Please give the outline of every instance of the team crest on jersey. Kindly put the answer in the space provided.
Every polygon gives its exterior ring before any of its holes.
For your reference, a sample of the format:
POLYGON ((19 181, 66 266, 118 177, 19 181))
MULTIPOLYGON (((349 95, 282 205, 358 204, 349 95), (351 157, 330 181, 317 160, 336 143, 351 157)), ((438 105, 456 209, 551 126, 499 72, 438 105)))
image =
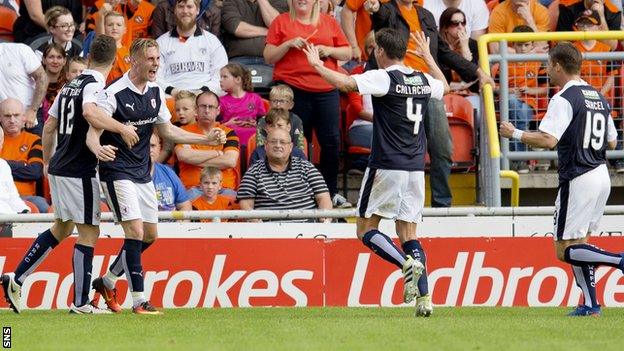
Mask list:
POLYGON ((130 56, 124 56, 123 61, 128 64, 132 63, 130 61, 130 56))
POLYGON ((28 150, 28 146, 24 144, 20 146, 19 151, 22 153, 26 152, 28 150))
POLYGON ((153 97, 150 101, 152 108, 154 108, 155 110, 156 106, 156 101, 153 97))
POLYGON ((531 78, 535 77, 535 73, 532 71, 528 71, 526 76, 528 77, 526 78, 531 78))
POLYGON ((419 76, 403 76, 404 84, 409 85, 422 85, 423 83, 423 81, 421 77, 419 76))
POLYGON ((248 111, 254 111, 255 107, 255 104, 251 103, 248 103, 247 108, 248 111))
POLYGON ((136 16, 134 19, 136 23, 142 23, 144 22, 144 18, 141 16, 136 16))
POLYGON ((200 52, 202 55, 206 55, 207 54, 207 50, 206 48, 202 48, 201 47, 200 52))

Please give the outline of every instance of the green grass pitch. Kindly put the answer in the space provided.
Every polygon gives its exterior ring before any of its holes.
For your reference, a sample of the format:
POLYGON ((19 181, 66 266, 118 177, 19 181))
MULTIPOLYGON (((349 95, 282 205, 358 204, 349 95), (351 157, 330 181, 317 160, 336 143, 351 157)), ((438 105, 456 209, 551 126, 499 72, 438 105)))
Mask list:
POLYGON ((119 315, 70 315, 65 311, 25 311, 18 316, 7 310, 0 311, 0 326, 12 326, 12 350, 203 350, 453 350, 621 350, 624 339, 624 309, 616 308, 604 309, 602 318, 573 318, 564 316, 570 309, 559 308, 437 308, 430 319, 414 318, 412 308, 285 308, 185 309, 165 310, 162 316, 138 316, 125 311, 119 315))

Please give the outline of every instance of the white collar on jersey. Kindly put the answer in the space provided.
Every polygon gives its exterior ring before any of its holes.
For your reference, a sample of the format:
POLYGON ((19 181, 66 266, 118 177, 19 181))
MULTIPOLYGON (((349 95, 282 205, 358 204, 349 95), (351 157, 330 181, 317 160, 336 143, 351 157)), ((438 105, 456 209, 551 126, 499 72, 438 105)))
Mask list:
POLYGON ((415 71, 411 68, 404 65, 394 64, 396 65, 392 65, 384 69, 387 71, 397 70, 403 73, 408 74, 409 74, 415 71))
POLYGON ((569 81, 564 85, 560 91, 564 91, 568 88, 574 86, 578 86, 589 85, 587 82, 581 79, 577 80, 575 79, 569 81))
POLYGON ((94 76, 94 77, 98 82, 105 83, 105 79, 103 75, 98 71, 90 69, 86 69, 81 73, 84 74, 88 74, 94 76))

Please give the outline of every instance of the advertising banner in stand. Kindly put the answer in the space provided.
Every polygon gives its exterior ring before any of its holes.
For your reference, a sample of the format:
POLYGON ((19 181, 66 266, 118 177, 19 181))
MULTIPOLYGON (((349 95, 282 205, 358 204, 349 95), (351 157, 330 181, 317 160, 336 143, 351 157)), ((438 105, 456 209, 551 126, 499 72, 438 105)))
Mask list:
MULTIPOLYGON (((169 308, 290 306, 402 306, 402 274, 396 267, 380 259, 355 239, 160 239, 143 254, 145 292, 155 306, 169 308)), ((579 303, 581 294, 574 281, 569 266, 555 260, 552 238, 433 238, 421 240, 426 251, 429 285, 434 304, 440 306, 572 306, 579 303)), ((31 309, 68 309, 73 297, 71 256, 75 239, 68 239, 57 247, 25 282, 22 291, 23 301, 31 309)), ((608 267, 601 267, 595 271, 598 301, 605 306, 624 306, 624 278, 621 271, 608 267)), ((32 239, 1 238, 0 243, 0 272, 11 272, 32 243, 32 239)), ((99 239, 95 252, 92 277, 103 275, 123 244, 123 239, 99 239)), ((624 242, 620 236, 591 239, 595 244, 615 252, 624 251, 624 242)), ((126 308, 131 308, 131 299, 123 276, 117 283, 118 301, 126 308)), ((7 307, 6 302, 1 298, 0 308, 7 307)))

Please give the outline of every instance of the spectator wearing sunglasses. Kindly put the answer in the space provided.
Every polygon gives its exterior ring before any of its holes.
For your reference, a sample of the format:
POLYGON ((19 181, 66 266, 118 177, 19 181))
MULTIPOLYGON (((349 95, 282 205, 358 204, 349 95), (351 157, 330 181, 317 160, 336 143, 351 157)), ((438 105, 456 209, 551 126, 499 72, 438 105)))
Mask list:
POLYGON ((489 13, 485 1, 481 0, 431 0, 427 1, 424 1, 423 7, 432 13, 442 34, 442 28, 441 17, 443 12, 448 9, 453 8, 462 12, 464 19, 464 29, 470 38, 477 40, 482 35, 486 33, 488 27, 489 13))

